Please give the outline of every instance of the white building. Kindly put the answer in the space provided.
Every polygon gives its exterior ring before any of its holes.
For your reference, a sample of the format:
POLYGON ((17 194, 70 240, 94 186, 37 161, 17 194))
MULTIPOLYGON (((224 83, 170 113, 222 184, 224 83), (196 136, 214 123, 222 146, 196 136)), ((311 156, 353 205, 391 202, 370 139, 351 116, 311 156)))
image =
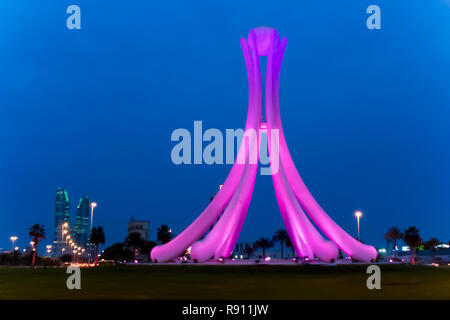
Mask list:
POLYGON ((135 220, 133 216, 129 221, 128 226, 128 235, 135 232, 140 233, 143 239, 147 241, 148 241, 149 235, 149 225, 150 225, 149 221, 141 221, 135 220))

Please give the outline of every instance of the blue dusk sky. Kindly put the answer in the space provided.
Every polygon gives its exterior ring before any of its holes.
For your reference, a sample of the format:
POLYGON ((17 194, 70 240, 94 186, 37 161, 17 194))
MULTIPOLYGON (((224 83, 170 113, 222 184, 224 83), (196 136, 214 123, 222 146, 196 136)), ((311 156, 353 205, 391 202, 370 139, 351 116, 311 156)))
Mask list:
MULTIPOLYGON (((0 10, 0 248, 10 249, 10 235, 17 235, 20 248, 30 243, 26 228, 35 223, 46 225, 48 244, 52 239, 55 193, 57 187, 67 187, 71 203, 71 217, 75 216, 77 200, 85 193, 98 203, 93 224, 105 227, 107 245, 124 240, 130 217, 151 221, 150 237, 155 239, 157 226, 167 224, 178 234, 199 215, 228 174, 231 165, 174 165, 171 161, 171 133, 178 128, 193 129, 194 120, 203 120, 203 129, 243 128, 247 110, 247 77, 239 39, 247 36, 250 28, 264 25, 276 28, 281 36, 289 39, 281 72, 280 107, 287 141, 294 161, 310 191, 333 219, 352 236, 356 234, 355 209, 362 209, 361 236, 363 241, 378 246, 384 245, 383 234, 390 226, 417 226, 425 240, 434 237, 450 241, 450 0, 394 1, 328 1, 107 1, 1 0, 0 10), (81 30, 67 30, 66 9, 72 3, 81 7, 81 30), (381 7, 381 30, 368 30, 366 8, 373 3, 381 7)), ((258 175, 253 197, 239 241, 253 241, 283 227, 270 176, 258 175)))

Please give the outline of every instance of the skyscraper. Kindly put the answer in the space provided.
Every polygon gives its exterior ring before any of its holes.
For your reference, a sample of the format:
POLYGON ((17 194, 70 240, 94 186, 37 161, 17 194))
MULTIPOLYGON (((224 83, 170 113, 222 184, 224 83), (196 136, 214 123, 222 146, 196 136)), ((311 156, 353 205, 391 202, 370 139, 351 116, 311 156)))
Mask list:
POLYGON ((75 243, 80 246, 86 246, 88 240, 90 220, 90 200, 88 196, 81 197, 77 206, 77 211, 74 229, 73 234, 75 243))
POLYGON ((70 207, 68 193, 66 189, 62 188, 58 188, 56 192, 55 209, 54 232, 53 246, 54 252, 57 255, 61 254, 61 250, 64 243, 65 243, 65 239, 63 239, 63 223, 69 223, 70 215, 70 207))

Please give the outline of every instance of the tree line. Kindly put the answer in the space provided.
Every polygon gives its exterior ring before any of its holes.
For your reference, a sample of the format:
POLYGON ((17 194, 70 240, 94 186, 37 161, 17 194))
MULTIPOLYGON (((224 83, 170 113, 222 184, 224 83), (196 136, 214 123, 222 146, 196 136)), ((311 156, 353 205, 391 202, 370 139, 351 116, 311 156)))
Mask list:
POLYGON ((409 246, 411 254, 411 261, 413 265, 415 262, 415 257, 418 252, 423 249, 430 250, 433 255, 433 259, 435 256, 436 250, 438 246, 444 243, 435 237, 433 237, 427 241, 423 241, 419 233, 420 231, 417 227, 413 226, 408 227, 403 233, 397 226, 392 227, 385 233, 384 238, 387 242, 387 248, 390 252, 391 246, 393 250, 395 258, 398 258, 398 250, 397 241, 402 240, 409 246))
POLYGON ((141 234, 137 232, 133 232, 128 235, 123 242, 116 243, 105 249, 101 255, 101 259, 108 260, 112 260, 116 263, 123 262, 128 262, 136 260, 140 260, 144 262, 149 262, 151 250, 158 244, 164 244, 172 240, 173 235, 171 229, 166 225, 162 225, 157 228, 157 237, 156 241, 148 241, 142 238, 141 234))
MULTIPOLYGON (((157 237, 156 241, 148 241, 142 238, 141 234, 137 232, 130 233, 123 242, 116 243, 105 249, 100 256, 103 260, 113 260, 117 263, 137 260, 149 263, 151 250, 157 245, 164 244, 172 240, 173 234, 170 228, 166 225, 161 225, 157 230, 157 237)), ((387 248, 389 252, 392 247, 394 253, 394 257, 398 260, 398 248, 397 241, 402 240, 409 246, 411 254, 411 262, 415 264, 415 257, 420 250, 426 249, 432 251, 434 257, 438 246, 444 243, 434 237, 427 241, 423 241, 419 233, 420 231, 416 226, 410 226, 402 232, 397 226, 393 226, 384 234, 384 238, 387 242, 387 248)), ((45 229, 43 225, 35 224, 28 229, 32 242, 32 253, 23 256, 15 250, 11 255, 5 254, 0 255, 0 264, 29 264, 33 267, 40 262, 41 263, 53 264, 50 260, 41 259, 38 256, 38 246, 41 240, 45 238, 45 229)), ((280 243, 281 254, 281 258, 284 259, 284 248, 290 248, 292 257, 295 257, 295 250, 285 229, 278 229, 271 238, 262 237, 244 248, 244 253, 248 259, 259 249, 262 251, 262 258, 266 259, 266 250, 272 248, 276 243, 280 243)), ((95 244, 95 254, 94 265, 98 264, 98 246, 105 243, 105 235, 102 226, 93 227, 90 237, 90 243, 95 244)), ((60 261, 65 262, 71 262, 73 258, 71 254, 61 256, 60 261)), ((341 251, 339 256, 342 256, 341 251)))

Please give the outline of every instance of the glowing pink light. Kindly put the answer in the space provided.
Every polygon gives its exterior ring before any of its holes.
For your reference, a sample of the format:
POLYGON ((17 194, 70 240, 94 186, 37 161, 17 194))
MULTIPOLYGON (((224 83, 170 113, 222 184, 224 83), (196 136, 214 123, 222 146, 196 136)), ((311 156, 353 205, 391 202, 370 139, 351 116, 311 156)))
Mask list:
MULTIPOLYGON (((333 221, 314 199, 301 178, 290 155, 284 135, 279 108, 278 91, 281 65, 287 42, 286 38, 281 39, 275 29, 261 27, 250 30, 248 40, 241 38, 241 43, 247 70, 249 90, 249 97, 246 130, 275 130, 279 132, 279 143, 272 143, 270 134, 267 135, 269 151, 271 156, 271 146, 278 146, 280 166, 276 169, 271 165, 273 181, 277 200, 286 229, 296 254, 302 258, 315 257, 327 262, 337 258, 339 248, 354 259, 364 261, 373 261, 377 255, 376 248, 361 243, 348 234, 333 221), (262 89, 259 56, 267 56, 265 94, 266 123, 262 123, 262 89), (329 240, 325 239, 316 227, 321 230, 329 240)), ((191 257, 201 262, 213 258, 223 262, 222 257, 229 257, 236 243, 244 221, 251 198, 257 171, 257 164, 235 162, 222 187, 208 206, 194 222, 170 242, 152 249, 151 258, 156 261, 164 262, 174 259, 184 253, 191 246, 191 257), (204 238, 199 241, 213 224, 212 230, 204 238)), ((257 146, 242 143, 239 149, 237 158, 244 156, 248 160, 251 151, 259 157, 258 148, 260 142, 258 137, 257 146)))

